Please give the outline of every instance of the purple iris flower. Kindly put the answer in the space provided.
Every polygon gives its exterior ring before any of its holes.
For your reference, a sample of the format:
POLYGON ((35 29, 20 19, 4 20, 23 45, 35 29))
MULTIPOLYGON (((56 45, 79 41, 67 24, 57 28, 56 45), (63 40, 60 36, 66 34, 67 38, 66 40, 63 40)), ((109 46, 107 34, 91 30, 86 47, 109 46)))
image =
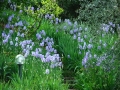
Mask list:
POLYGON ((79 44, 79 49, 82 50, 83 49, 81 44, 80 46, 79 44))
POLYGON ((82 31, 82 27, 79 27, 79 30, 82 31))
POLYGON ((17 32, 17 36, 20 36, 20 32, 17 32))
POLYGON ((22 32, 21 37, 24 37, 24 33, 23 34, 22 32))
POLYGON ((101 46, 98 46, 97 49, 100 50, 101 50, 101 46))
POLYGON ((89 28, 85 28, 85 31, 89 30, 87 29, 89 28))
POLYGON ((9 34, 13 34, 13 30, 9 30, 9 34))
POLYGON ((3 31, 2 36, 3 38, 7 37, 6 33, 4 32, 3 31))
POLYGON ((37 32, 36 36, 39 41, 41 38, 42 38, 40 34, 38 33, 37 32))
POLYGON ((45 56, 46 57, 48 57, 50 54, 50 52, 47 52, 45 56))
POLYGON ((61 21, 61 19, 59 19, 59 24, 61 21))
POLYGON ((72 29, 71 31, 70 29, 70 34, 74 34, 72 29))
POLYGON ((10 29, 8 28, 10 28, 10 24, 6 24, 5 27, 6 28, 10 29))
POLYGON ((88 44, 87 48, 90 49, 94 46, 92 44, 88 44))
POLYGON ((84 35, 85 40, 87 37, 87 35, 84 35))
POLYGON ((74 23, 75 26, 78 24, 76 20, 74 23))
POLYGON ((41 33, 44 37, 46 34, 44 30, 42 30, 41 33))
POLYGON ((49 52, 53 52, 54 50, 54 48, 50 48, 49 51, 49 52))
POLYGON ((25 27, 24 25, 23 30, 26 30, 26 26, 25 27))
POLYGON ((64 26, 63 29, 67 29, 67 26, 64 26))
POLYGON ((17 26, 23 26, 23 22, 21 21, 20 20, 17 24, 17 26))
POLYGON ((58 50, 54 49, 54 53, 57 53, 57 51, 58 50))
POLYGON ((82 41, 81 40, 80 36, 79 38, 78 36, 78 42, 82 41))
POLYGON ((86 53, 83 59, 82 60, 82 65, 84 66, 87 62, 89 58, 88 59, 89 55, 90 52, 86 52, 86 53))
POLYGON ((41 41, 40 46, 44 46, 44 42, 42 42, 41 41))
POLYGON ((6 44, 8 41, 7 37, 4 41, 3 39, 3 44, 6 44))
POLYGON ((46 14, 45 17, 45 19, 49 18, 49 14, 46 14))
POLYGON ((31 44, 32 42, 32 40, 26 40, 26 44, 31 44))
POLYGON ((19 13, 22 13, 23 11, 24 10, 20 10, 19 13))
POLYGON ((24 55, 26 58, 30 53, 30 51, 28 50, 27 49, 24 55))
POLYGON ((76 39, 77 37, 74 33, 73 39, 76 39))
POLYGON ((14 15, 13 13, 12 15, 8 17, 8 20, 9 22, 13 20, 11 19, 15 16, 14 15))
POLYGON ((74 33, 78 32, 78 28, 76 28, 75 30, 74 28, 74 33))
POLYGON ((108 45, 105 43, 102 45, 105 47, 108 45))
POLYGON ((34 7, 30 7, 32 8, 30 9, 34 11, 34 7))

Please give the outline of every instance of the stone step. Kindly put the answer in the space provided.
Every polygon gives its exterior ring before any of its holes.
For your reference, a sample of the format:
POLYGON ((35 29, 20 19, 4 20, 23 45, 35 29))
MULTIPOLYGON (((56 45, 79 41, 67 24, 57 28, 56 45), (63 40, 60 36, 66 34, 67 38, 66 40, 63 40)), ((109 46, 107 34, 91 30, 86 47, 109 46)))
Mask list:
POLYGON ((75 89, 75 84, 68 84, 69 89, 75 89))
POLYGON ((63 79, 63 83, 68 84, 68 90, 75 90, 75 86, 76 82, 74 75, 75 77, 75 72, 73 71, 65 70, 64 69, 62 73, 63 79))
POLYGON ((66 71, 65 71, 61 74, 65 77, 74 77, 75 75, 75 73, 74 72, 66 71))
POLYGON ((77 82, 74 80, 65 80, 64 83, 71 84, 75 84, 77 82))
POLYGON ((76 79, 75 81, 74 77, 64 77, 64 81, 63 79, 64 83, 72 84, 76 83, 76 79))
POLYGON ((75 80, 75 78, 73 77, 64 77, 64 80, 75 80))
POLYGON ((68 88, 71 89, 75 90, 75 85, 76 81, 74 77, 64 77, 64 78, 63 80, 65 84, 68 84, 68 88))

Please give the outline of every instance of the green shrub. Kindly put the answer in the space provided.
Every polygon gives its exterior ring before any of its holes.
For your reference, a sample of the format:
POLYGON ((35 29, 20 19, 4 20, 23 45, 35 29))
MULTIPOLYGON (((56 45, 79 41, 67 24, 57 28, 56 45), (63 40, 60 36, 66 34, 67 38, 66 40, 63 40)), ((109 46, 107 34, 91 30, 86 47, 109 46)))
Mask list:
POLYGON ((81 22, 87 22, 91 24, 94 23, 94 24, 97 23, 95 24, 100 23, 108 23, 109 21, 113 22, 118 23, 120 22, 120 18, 119 17, 120 13, 119 6, 120 8, 119 4, 119 0, 115 1, 116 0, 104 0, 100 1, 96 0, 57 0, 59 6, 63 8, 64 9, 64 13, 60 16, 63 18, 72 18, 72 19, 74 18, 81 22))
POLYGON ((84 0, 86 1, 78 0, 80 1, 79 5, 80 3, 80 7, 77 11, 78 14, 79 12, 78 20, 80 21, 84 21, 90 23, 90 24, 92 23, 96 24, 95 23, 97 24, 98 23, 108 23, 109 21, 114 22, 118 22, 120 21, 119 16, 120 15, 118 10, 117 3, 115 0, 104 0, 100 1, 94 0, 84 0))

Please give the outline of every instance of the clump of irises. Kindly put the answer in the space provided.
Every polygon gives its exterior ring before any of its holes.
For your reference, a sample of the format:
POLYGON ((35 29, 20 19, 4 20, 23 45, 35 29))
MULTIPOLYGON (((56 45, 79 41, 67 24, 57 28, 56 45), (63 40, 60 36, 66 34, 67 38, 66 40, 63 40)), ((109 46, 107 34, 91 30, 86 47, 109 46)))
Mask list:
MULTIPOLYGON (((20 17, 17 17, 17 21, 15 24, 13 20, 16 18, 14 14, 13 14, 8 17, 8 22, 5 26, 5 30, 3 30, 2 34, 2 38, 3 48, 5 48, 5 47, 10 50, 14 50, 14 52, 20 53, 24 55, 25 58, 28 58, 30 56, 34 57, 38 59, 42 62, 45 63, 49 63, 50 67, 50 68, 61 67, 62 65, 61 58, 57 51, 54 47, 54 42, 53 38, 46 36, 46 34, 45 30, 40 30, 40 31, 35 33, 34 38, 34 40, 32 37, 30 38, 27 37, 28 28, 26 27, 30 24, 24 22, 27 22, 22 20, 21 21, 20 17)), ((52 20, 52 16, 47 17, 49 16, 48 15, 44 17, 48 18, 52 20)), ((60 20, 56 19, 56 24, 57 24, 59 20, 60 23, 60 20)), ((46 68, 46 72, 48 73, 48 71, 46 68)))
POLYGON ((119 24, 115 24, 111 22, 110 22, 107 24, 101 24, 98 30, 96 30, 96 33, 91 32, 93 31, 90 27, 82 25, 83 24, 79 25, 77 21, 73 22, 72 23, 69 19, 65 19, 65 20, 61 26, 63 27, 58 27, 57 32, 59 32, 61 30, 65 32, 67 34, 71 35, 72 39, 78 42, 79 54, 81 58, 82 56, 82 60, 80 60, 82 64, 82 65, 86 67, 86 65, 89 61, 89 60, 93 59, 97 61, 92 63, 94 63, 98 66, 103 63, 106 59, 108 51, 107 50, 112 48, 113 46, 110 45, 114 45, 115 41, 114 42, 115 38, 114 35, 116 31, 114 30, 117 29, 118 31, 119 27, 119 24), (96 36, 97 34, 98 36, 98 37, 96 36), (107 39, 107 43, 106 41, 107 39), (106 55, 104 55, 105 53, 106 55))
MULTIPOLYGON (((20 19, 20 17, 17 17, 17 21, 18 22, 14 23, 12 21, 15 17, 15 15, 13 14, 9 16, 8 21, 8 22, 5 27, 7 29, 9 29, 9 32, 7 33, 3 31, 2 35, 3 39, 3 44, 7 44, 8 43, 13 46, 21 48, 21 53, 23 53, 25 57, 28 57, 30 55, 34 57, 38 58, 43 62, 47 62, 51 63, 51 67, 61 66, 62 64, 60 60, 60 57, 57 51, 54 47, 54 42, 53 38, 46 36, 46 34, 45 30, 42 30, 38 32, 37 31, 35 36, 36 40, 28 39, 26 35, 28 31, 27 29, 28 23, 20 19), (12 38, 14 33, 16 33, 16 37, 14 34, 14 38, 12 38), (26 38, 26 40, 23 39, 26 38), (54 66, 53 64, 54 62, 54 66)), ((114 42, 114 38, 112 37, 109 42, 105 42, 105 40, 103 39, 107 38, 107 39, 111 36, 107 35, 110 31, 113 35, 115 33, 114 29, 116 25, 111 22, 110 22, 107 24, 102 24, 99 30, 96 31, 96 34, 100 34, 101 36, 100 38, 96 39, 95 40, 95 36, 93 36, 91 32, 92 31, 90 28, 83 25, 79 25, 77 21, 73 22, 72 23, 69 19, 65 19, 63 22, 64 24, 60 26, 62 27, 57 27, 57 32, 61 31, 61 30, 70 35, 73 39, 74 41, 75 39, 78 43, 79 54, 82 58, 81 62, 83 66, 85 66, 88 60, 93 58, 97 60, 97 61, 96 65, 100 65, 100 64, 103 60, 100 59, 101 56, 99 56, 105 52, 105 48, 110 47, 109 45, 114 42)), ((61 19, 57 18, 52 14, 46 14, 45 17, 45 19, 49 20, 51 23, 55 23, 56 25, 61 22, 61 19)), ((119 26, 118 24, 117 26, 119 26)))

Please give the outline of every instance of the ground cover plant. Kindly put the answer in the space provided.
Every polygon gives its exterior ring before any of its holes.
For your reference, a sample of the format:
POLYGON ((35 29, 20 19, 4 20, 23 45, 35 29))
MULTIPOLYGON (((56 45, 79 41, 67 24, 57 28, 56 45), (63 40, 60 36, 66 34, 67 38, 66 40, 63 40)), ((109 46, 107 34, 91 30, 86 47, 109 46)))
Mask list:
POLYGON ((0 18, 1 21, 0 26, 1 35, 0 40, 1 38, 0 45, 0 59, 1 57, 0 66, 0 89, 3 90, 35 90, 33 89, 40 90, 68 90, 68 84, 63 83, 63 79, 62 72, 65 71, 69 71, 74 72, 75 78, 75 82, 76 80, 75 86, 77 90, 120 90, 119 75, 119 35, 120 25, 112 22, 111 21, 103 23, 98 22, 100 23, 93 27, 93 24, 76 21, 72 21, 69 19, 61 20, 59 16, 64 10, 59 7, 55 1, 53 1, 55 6, 50 9, 49 4, 52 2, 49 0, 43 1, 43 0, 39 3, 35 0, 35 2, 30 2, 26 5, 21 0, 21 4, 17 6, 15 3, 16 1, 14 0, 13 7, 8 9, 2 10, 0 16, 5 16, 0 18), (24 55, 25 59, 25 63, 23 66, 23 75, 22 79, 19 78, 18 71, 18 67, 15 63, 15 56, 19 54, 24 55))

